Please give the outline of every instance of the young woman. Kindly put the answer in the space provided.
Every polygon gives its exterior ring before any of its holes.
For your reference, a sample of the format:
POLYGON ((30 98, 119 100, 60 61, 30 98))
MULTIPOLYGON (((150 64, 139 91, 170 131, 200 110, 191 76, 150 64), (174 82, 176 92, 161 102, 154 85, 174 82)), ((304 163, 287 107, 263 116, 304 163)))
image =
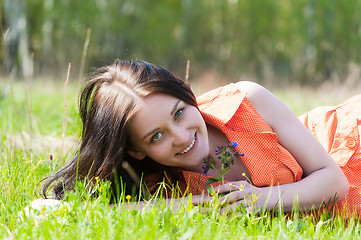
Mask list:
MULTIPOLYGON (((115 200, 124 186, 126 194, 137 194, 142 181, 152 193, 156 191, 159 182, 163 180, 177 184, 183 194, 193 193, 194 205, 208 200, 199 196, 206 193, 206 178, 218 175, 214 169, 210 169, 205 177, 203 167, 204 158, 213 157, 216 161, 216 167, 221 167, 215 155, 215 149, 219 146, 237 142, 236 150, 245 156, 234 158, 234 163, 224 177, 227 183, 223 184, 215 183, 215 191, 226 194, 219 200, 227 200, 230 206, 237 207, 242 203, 248 207, 272 209, 281 203, 287 213, 291 210, 297 200, 301 211, 335 202, 338 209, 358 210, 361 206, 360 193, 361 183, 356 179, 357 173, 349 169, 357 167, 360 156, 359 150, 358 119, 361 115, 350 115, 349 110, 341 114, 337 109, 318 109, 316 114, 312 112, 303 117, 304 124, 278 99, 263 87, 251 82, 240 82, 215 89, 196 98, 188 85, 175 75, 161 67, 141 61, 117 61, 112 65, 104 67, 97 71, 86 85, 80 96, 80 113, 83 124, 81 144, 77 153, 69 163, 56 173, 46 179, 43 188, 44 197, 50 185, 55 182, 53 189, 56 200, 63 198, 64 192, 73 189, 76 179, 92 181, 96 178, 111 181, 115 200), (339 129, 342 117, 353 121, 354 125, 345 125, 339 129), (252 194, 258 197, 251 205, 248 199, 252 194), (352 190, 348 195, 350 180, 352 190)), ((361 103, 361 99, 337 107, 342 110, 361 103)), ((169 190, 166 195, 171 198, 169 190)))

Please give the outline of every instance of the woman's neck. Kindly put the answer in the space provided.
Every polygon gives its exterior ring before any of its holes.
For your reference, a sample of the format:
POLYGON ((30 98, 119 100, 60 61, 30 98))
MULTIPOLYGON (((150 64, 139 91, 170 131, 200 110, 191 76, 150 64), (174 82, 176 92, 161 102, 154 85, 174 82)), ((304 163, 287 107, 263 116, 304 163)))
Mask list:
MULTIPOLYGON (((213 158, 216 162, 216 167, 218 171, 221 170, 221 164, 217 157, 215 153, 215 151, 219 146, 223 146, 228 144, 231 142, 230 141, 224 133, 220 130, 215 127, 208 124, 207 125, 208 134, 209 142, 209 157, 213 157, 213 158)), ((251 178, 247 169, 244 165, 242 161, 237 157, 236 156, 234 163, 231 167, 231 170, 225 174, 225 180, 232 181, 246 180, 250 180, 251 178), (242 173, 246 174, 244 175, 246 176, 242 176, 242 173)), ((209 177, 210 176, 217 176, 218 172, 214 169, 210 169, 208 172, 209 177)))
POLYGON ((215 151, 218 146, 220 146, 225 145, 229 143, 229 141, 225 134, 221 131, 215 127, 211 125, 207 124, 208 136, 209 146, 210 156, 214 156, 215 151))

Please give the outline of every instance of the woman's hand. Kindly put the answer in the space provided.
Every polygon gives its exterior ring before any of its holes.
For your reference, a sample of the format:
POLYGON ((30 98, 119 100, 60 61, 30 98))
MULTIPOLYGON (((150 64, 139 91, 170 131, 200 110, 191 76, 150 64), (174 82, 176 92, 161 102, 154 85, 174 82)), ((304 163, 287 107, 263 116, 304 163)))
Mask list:
POLYGON ((254 186, 246 181, 238 181, 224 184, 219 186, 214 189, 216 193, 223 194, 227 194, 222 197, 218 199, 223 205, 220 212, 225 212, 229 211, 233 209, 239 209, 243 206, 249 212, 253 212, 261 210, 269 210, 274 209, 277 204, 278 199, 270 199, 270 192, 271 188, 259 188, 254 186))

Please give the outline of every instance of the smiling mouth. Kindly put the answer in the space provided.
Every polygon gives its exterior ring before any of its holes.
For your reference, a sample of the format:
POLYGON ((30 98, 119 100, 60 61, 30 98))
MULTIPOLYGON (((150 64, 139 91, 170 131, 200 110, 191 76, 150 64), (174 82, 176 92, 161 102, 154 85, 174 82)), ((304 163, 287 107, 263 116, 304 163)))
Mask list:
POLYGON ((196 135, 194 135, 194 137, 190 145, 182 151, 176 154, 178 155, 187 153, 191 148, 192 150, 193 145, 194 146, 196 139, 196 135))

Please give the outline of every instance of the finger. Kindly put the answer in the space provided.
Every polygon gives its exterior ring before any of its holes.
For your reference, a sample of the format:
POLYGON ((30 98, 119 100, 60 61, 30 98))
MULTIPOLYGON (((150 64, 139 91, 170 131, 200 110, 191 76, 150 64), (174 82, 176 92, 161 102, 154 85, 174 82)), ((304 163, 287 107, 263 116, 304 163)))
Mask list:
POLYGON ((219 186, 214 188, 215 192, 220 193, 230 192, 233 191, 242 190, 244 188, 245 184, 245 182, 243 181, 239 181, 237 182, 231 182, 224 184, 223 184, 219 186))
POLYGON ((219 201, 222 202, 230 204, 241 200, 245 200, 245 199, 249 198, 250 194, 252 194, 252 191, 249 189, 243 189, 242 191, 238 190, 239 191, 233 191, 219 198, 219 201))
POLYGON ((201 205, 211 202, 213 199, 214 198, 208 195, 201 195, 199 196, 192 196, 192 204, 195 205, 201 205))
POLYGON ((246 207, 246 212, 250 214, 258 214, 260 213, 262 209, 258 207, 257 207, 254 205, 250 205, 246 207))
POLYGON ((230 205, 240 201, 246 201, 247 195, 242 192, 238 191, 234 191, 236 192, 231 192, 231 193, 226 195, 219 199, 219 201, 221 204, 221 206, 226 205, 230 205))
POLYGON ((230 182, 231 183, 227 183, 214 188, 215 192, 218 193, 223 193, 232 191, 237 190, 238 190, 238 189, 234 183, 230 182))
POLYGON ((225 206, 220 209, 220 213, 225 214, 223 213, 228 213, 232 212, 239 211, 242 209, 246 209, 248 208, 247 203, 248 202, 241 200, 243 201, 239 201, 225 206))
POLYGON ((245 198, 244 200, 238 201, 234 203, 227 205, 223 206, 225 207, 220 208, 220 213, 223 214, 227 213, 236 212, 242 213, 246 212, 249 214, 259 214, 262 210, 262 208, 260 208, 256 205, 250 201, 247 201, 245 198))
MULTIPOLYGON (((218 201, 224 204, 228 203, 229 204, 231 200, 231 199, 235 199, 237 198, 233 195, 237 194, 235 192, 231 192, 219 198, 218 201)), ((240 199, 242 198, 238 199, 238 200, 242 200, 240 199)))

